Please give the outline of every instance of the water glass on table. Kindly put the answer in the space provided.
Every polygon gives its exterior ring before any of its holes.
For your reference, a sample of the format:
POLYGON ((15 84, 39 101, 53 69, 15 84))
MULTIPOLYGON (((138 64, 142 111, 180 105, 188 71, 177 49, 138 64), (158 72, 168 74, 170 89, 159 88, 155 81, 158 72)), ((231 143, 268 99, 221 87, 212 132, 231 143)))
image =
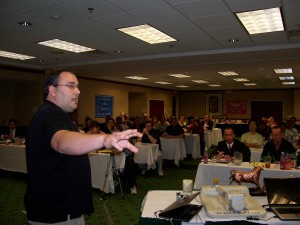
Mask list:
POLYGON ((235 151, 234 154, 234 164, 237 166, 241 166, 241 164, 243 160, 243 154, 239 152, 235 151))
POLYGON ((265 156, 264 158, 265 168, 270 168, 271 164, 271 156, 265 156))

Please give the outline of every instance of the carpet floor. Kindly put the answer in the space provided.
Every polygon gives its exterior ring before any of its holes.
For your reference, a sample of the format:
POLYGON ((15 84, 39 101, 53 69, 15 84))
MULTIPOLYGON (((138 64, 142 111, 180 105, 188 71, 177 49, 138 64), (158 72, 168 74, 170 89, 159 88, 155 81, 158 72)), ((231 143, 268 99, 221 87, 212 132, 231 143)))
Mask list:
MULTIPOLYGON (((156 171, 150 171, 150 176, 138 175, 137 178, 137 195, 131 195, 128 190, 124 190, 124 199, 119 190, 115 195, 106 194, 103 195, 101 191, 93 188, 93 200, 95 209, 94 213, 85 216, 86 224, 92 225, 107 224, 134 225, 138 224, 141 213, 140 209, 143 199, 149 190, 182 190, 182 179, 195 179, 199 159, 187 159, 182 161, 181 167, 179 168, 175 166, 170 162, 164 162, 164 177, 159 177, 156 171)), ((23 225, 27 223, 23 198, 26 186, 26 175, 24 174, 17 173, 0 170, 0 225, 23 225)))

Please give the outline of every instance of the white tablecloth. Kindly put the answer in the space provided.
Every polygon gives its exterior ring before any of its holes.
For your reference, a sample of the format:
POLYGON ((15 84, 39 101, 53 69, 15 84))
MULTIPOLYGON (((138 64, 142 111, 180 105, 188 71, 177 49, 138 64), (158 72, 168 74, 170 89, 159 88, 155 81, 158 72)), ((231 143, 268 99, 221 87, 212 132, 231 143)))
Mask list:
POLYGON ((99 153, 89 153, 89 157, 91 168, 92 186, 93 188, 97 188, 107 193, 115 193, 115 186, 113 178, 113 169, 118 169, 123 170, 125 166, 125 155, 122 151, 122 153, 118 154, 115 156, 109 155, 111 154, 99 153), (104 182, 105 182, 105 185, 104 190, 103 190, 104 182), (105 177, 107 173, 107 177, 105 181, 105 177))
MULTIPOLYGON (((215 177, 219 179, 219 185, 229 185, 230 170, 236 169, 245 172, 253 170, 253 166, 249 166, 249 163, 243 163, 242 166, 235 166, 232 164, 215 163, 215 164, 209 162, 208 164, 199 163, 199 164, 194 184, 194 189, 199 190, 201 186, 206 185, 212 185, 215 177)), ((261 187, 263 186, 263 177, 289 177, 291 176, 296 177, 300 177, 300 170, 288 170, 268 169, 264 169, 261 173, 259 182, 261 187)), ((256 186, 252 183, 242 183, 250 188, 256 186)), ((232 183, 235 184, 237 183, 232 183)))
POLYGON ((18 172, 27 173, 26 156, 25 146, 23 145, 16 145, 12 144, 8 145, 2 145, 1 143, 0 148, 0 169, 16 172, 18 172))
MULTIPOLYGON (((154 214, 156 211, 164 209, 176 200, 176 191, 172 190, 165 191, 161 190, 155 191, 150 191, 149 190, 142 203, 141 209, 142 213, 141 218, 156 218, 154 214)), ((203 225, 207 221, 231 221, 235 218, 221 219, 217 219, 211 218, 207 216, 205 208, 202 208, 198 215, 194 216, 191 221, 187 223, 183 222, 182 225, 203 225)), ((251 222, 263 224, 268 224, 297 225, 299 224, 299 221, 281 221, 277 218, 271 218, 270 220, 266 221, 261 220, 257 221, 251 221, 251 222)), ((267 201, 266 197, 254 197, 260 205, 267 204, 267 201)), ((190 204, 201 204, 200 196, 197 196, 190 204)), ((268 212, 265 217, 265 219, 274 216, 273 212, 268 212)), ((241 220, 240 218, 236 220, 241 220)), ((155 221, 152 223, 155 224, 155 221)))
POLYGON ((200 149, 200 138, 198 134, 192 134, 186 133, 188 134, 185 134, 184 140, 187 154, 191 154, 193 159, 200 158, 201 154, 200 149))
POLYGON ((210 131, 205 131, 204 134, 205 147, 209 148, 210 147, 213 145, 217 145, 219 141, 223 141, 222 132, 220 128, 215 128, 210 131))
POLYGON ((172 160, 174 160, 174 162, 178 167, 179 165, 179 161, 185 158, 186 156, 186 150, 183 138, 174 139, 164 138, 161 137, 160 140, 161 141, 162 155, 163 159, 172 160))
POLYGON ((134 154, 134 159, 135 163, 142 164, 147 164, 148 168, 156 169, 156 164, 158 151, 159 145, 157 144, 143 143, 135 146, 139 149, 139 152, 134 154))

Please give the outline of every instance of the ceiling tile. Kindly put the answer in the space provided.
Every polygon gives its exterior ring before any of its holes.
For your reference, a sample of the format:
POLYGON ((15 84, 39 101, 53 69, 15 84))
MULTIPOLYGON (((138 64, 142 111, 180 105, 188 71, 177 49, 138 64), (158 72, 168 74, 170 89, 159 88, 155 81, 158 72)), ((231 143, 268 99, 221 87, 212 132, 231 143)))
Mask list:
POLYGON ((195 18, 191 21, 193 21, 202 28, 211 28, 224 27, 239 26, 240 24, 237 18, 232 14, 228 14, 222 14, 204 17, 195 18))
POLYGON ((37 0, 32 1, 18 0, 1 0, 1 8, 9 9, 13 9, 15 11, 19 13, 24 13, 32 10, 41 9, 49 7, 49 6, 50 5, 45 2, 37 0))
POLYGON ((117 0, 107 0, 107 2, 111 3, 121 9, 131 12, 140 10, 145 9, 156 7, 167 6, 167 4, 165 1, 161 0, 121 0, 123 1, 117 0))
POLYGON ((117 14, 100 17, 92 18, 96 21, 104 25, 113 29, 122 28, 130 26, 134 26, 144 24, 144 22, 131 15, 127 13, 119 13, 117 14))

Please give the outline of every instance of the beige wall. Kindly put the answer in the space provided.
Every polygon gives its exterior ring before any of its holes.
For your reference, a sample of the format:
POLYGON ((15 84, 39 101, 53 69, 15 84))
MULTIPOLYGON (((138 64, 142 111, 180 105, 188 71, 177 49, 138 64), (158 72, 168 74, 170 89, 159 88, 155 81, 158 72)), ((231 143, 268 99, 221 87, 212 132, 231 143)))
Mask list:
POLYGON ((78 124, 84 124, 84 118, 89 115, 91 118, 101 122, 105 120, 102 118, 95 118, 95 95, 107 95, 114 96, 114 117, 121 115, 123 113, 130 113, 130 116, 141 116, 143 112, 149 113, 149 100, 163 100, 165 103, 165 113, 169 115, 171 114, 172 98, 173 91, 168 91, 157 89, 128 85, 108 82, 92 80, 87 79, 79 78, 80 85, 82 86, 78 108, 78 124), (134 104, 129 108, 129 101, 134 104), (132 100, 128 98, 132 95, 132 100), (139 97, 138 93, 141 93, 139 97), (132 93, 131 95, 128 93, 132 93), (134 103, 136 102, 136 106, 134 103))
MULTIPOLYGON (((251 101, 257 101, 261 100, 268 101, 283 101, 284 109, 283 116, 285 117, 289 115, 295 114, 296 117, 300 118, 300 100, 296 98, 294 103, 294 95, 300 94, 300 90, 257 90, 253 91, 234 91, 214 92, 223 94, 223 114, 227 114, 226 109, 227 101, 232 100, 247 100, 247 114, 228 114, 228 118, 239 119, 246 119, 251 117, 251 108, 250 110, 251 101), (294 107, 298 110, 294 112, 294 107)), ((197 116, 202 118, 205 114, 205 96, 206 92, 200 92, 184 92, 180 93, 179 102, 180 108, 179 113, 180 115, 191 116, 189 115, 197 116)))
MULTIPOLYGON (((144 112, 149 113, 149 100, 163 100, 165 103, 164 109, 166 115, 171 115, 172 109, 172 96, 178 96, 178 115, 183 115, 187 116, 191 115, 203 117, 205 113, 205 94, 208 93, 203 91, 191 92, 178 92, 136 86, 79 78, 80 84, 82 86, 78 110, 75 114, 77 117, 79 124, 83 124, 85 116, 89 116, 101 122, 104 120, 95 117, 95 95, 110 95, 114 96, 114 117, 118 116, 123 113, 129 113, 133 116, 140 115, 144 112), (137 106, 133 103, 133 105, 128 104, 137 101, 134 99, 129 99, 129 93, 143 93, 138 100, 137 106)), ((6 125, 8 120, 14 117, 18 119, 20 125, 27 125, 35 111, 41 103, 43 95, 41 89, 43 81, 43 74, 20 71, 0 69, 0 125, 6 125)), ((247 110, 247 114, 237 115, 227 115, 231 118, 237 119, 241 118, 250 118, 250 100, 282 100, 284 104, 284 117, 293 114, 300 119, 300 99, 296 96, 300 96, 300 89, 294 90, 273 90, 241 91, 236 91, 214 92, 223 94, 223 113, 226 113, 226 102, 229 100, 247 100, 248 105, 247 110)))

